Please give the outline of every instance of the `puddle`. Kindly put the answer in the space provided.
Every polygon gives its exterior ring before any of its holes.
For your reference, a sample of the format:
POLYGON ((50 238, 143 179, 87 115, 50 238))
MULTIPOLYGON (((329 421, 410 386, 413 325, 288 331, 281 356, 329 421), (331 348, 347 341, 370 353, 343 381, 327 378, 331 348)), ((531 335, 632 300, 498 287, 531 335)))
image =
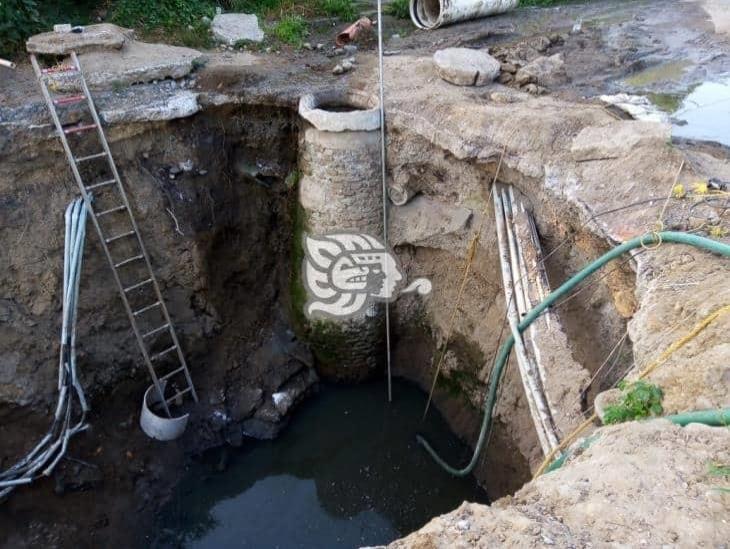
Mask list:
POLYGON ((163 533, 151 546, 203 548, 248 547, 330 548, 385 544, 422 526, 435 516, 453 510, 465 500, 487 502, 486 494, 477 486, 473 478, 454 478, 443 471, 416 445, 415 432, 425 432, 454 464, 467 462, 471 452, 454 437, 433 407, 425 424, 420 421, 426 396, 412 384, 394 379, 392 405, 385 401, 385 384, 381 382, 349 387, 324 387, 320 394, 297 411, 291 423, 276 441, 250 441, 247 447, 232 451, 227 468, 223 473, 215 471, 221 450, 213 451, 191 467, 158 521, 157 531, 163 533))
POLYGON ((696 140, 711 141, 730 146, 730 77, 726 77, 720 81, 703 83, 693 89, 681 102, 678 108, 672 114, 673 129, 672 130, 673 136, 696 140))
POLYGON ((637 88, 647 87, 660 82, 674 82, 680 80, 686 68, 692 65, 691 61, 683 60, 679 60, 651 67, 638 72, 625 79, 625 83, 630 86, 637 88))

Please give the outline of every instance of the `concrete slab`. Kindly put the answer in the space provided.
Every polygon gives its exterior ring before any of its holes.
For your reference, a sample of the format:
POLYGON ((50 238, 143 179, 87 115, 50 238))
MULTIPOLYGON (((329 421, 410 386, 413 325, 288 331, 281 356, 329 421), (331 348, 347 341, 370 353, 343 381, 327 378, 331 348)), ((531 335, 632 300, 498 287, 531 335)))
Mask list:
POLYGON ((79 56, 79 60, 89 85, 96 87, 108 86, 115 82, 131 84, 171 78, 175 79, 184 77, 192 71, 194 61, 202 57, 201 52, 189 48, 132 41, 119 51, 101 51, 87 53, 79 56))
POLYGON ((134 39, 134 30, 107 23, 84 26, 82 32, 48 32, 31 36, 26 43, 27 51, 31 53, 44 54, 65 55, 73 51, 80 53, 95 50, 119 50, 128 42, 134 39))

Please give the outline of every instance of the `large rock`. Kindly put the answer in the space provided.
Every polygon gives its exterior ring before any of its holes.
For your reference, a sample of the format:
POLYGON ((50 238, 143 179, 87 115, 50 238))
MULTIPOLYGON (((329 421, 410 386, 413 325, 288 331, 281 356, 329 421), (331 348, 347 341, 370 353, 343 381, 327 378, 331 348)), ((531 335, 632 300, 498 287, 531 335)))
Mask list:
POLYGON ((90 52, 79 56, 80 63, 83 69, 88 84, 95 87, 108 86, 114 82, 128 84, 140 83, 169 78, 175 79, 184 77, 192 71, 195 60, 201 58, 202 54, 198 51, 193 49, 162 44, 155 44, 133 41, 127 44, 122 50, 112 52, 106 51, 90 52))
POLYGON ((463 235, 472 217, 472 210, 465 208, 451 205, 423 196, 418 196, 404 206, 394 209, 392 215, 392 221, 391 244, 395 246, 407 244, 445 249, 452 249, 454 236, 463 235))
POLYGON ((123 28, 113 24, 104 23, 83 27, 83 32, 78 33, 70 32, 48 32, 35 35, 29 38, 26 44, 27 52, 41 54, 66 55, 73 51, 80 53, 98 49, 115 50, 121 49, 125 44, 134 39, 134 30, 123 28))
POLYGON ((542 56, 536 58, 516 72, 515 81, 518 85, 523 85, 533 83, 543 86, 548 86, 563 83, 567 80, 567 74, 565 70, 565 65, 562 54, 556 54, 548 57, 542 56))
POLYGON ((435 53, 433 59, 438 75, 443 79, 453 84, 464 86, 483 86, 493 81, 499 74, 501 65, 499 61, 485 52, 466 48, 446 48, 435 53))
POLYGON ((233 45, 237 42, 243 40, 255 42, 261 42, 264 38, 264 33, 259 26, 257 16, 252 14, 233 13, 216 15, 212 22, 211 29, 215 38, 219 41, 229 45, 233 45))

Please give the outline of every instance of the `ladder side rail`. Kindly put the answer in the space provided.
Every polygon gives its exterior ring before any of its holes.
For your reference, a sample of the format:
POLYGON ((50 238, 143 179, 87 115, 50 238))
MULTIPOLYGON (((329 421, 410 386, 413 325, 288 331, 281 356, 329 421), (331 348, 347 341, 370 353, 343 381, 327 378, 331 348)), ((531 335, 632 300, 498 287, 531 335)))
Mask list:
MULTIPOLYGON (((90 112, 97 128, 97 132, 104 151, 107 153, 107 160, 118 187, 121 196, 144 258, 145 263, 152 279, 153 288, 162 310, 165 322, 169 324, 171 337, 177 348, 177 353, 181 364, 184 368, 185 376, 195 402, 198 402, 198 397, 193 384, 186 361, 175 330, 169 314, 150 261, 149 256, 142 240, 140 232, 134 217, 119 174, 103 131, 101 123, 75 52, 71 53, 73 63, 79 73, 82 90, 87 100, 90 112)), ((140 346, 144 349, 145 359, 149 360, 143 341, 139 333, 135 330, 140 346)), ((158 389, 163 403, 167 409, 162 392, 158 389)), ((158 387, 156 375, 152 375, 158 387)))
MULTIPOLYGON (((49 92, 43 79, 43 75, 35 55, 31 54, 30 58, 32 66, 40 84, 41 90, 52 118, 57 133, 60 139, 69 164, 80 191, 89 209, 92 221, 100 238, 101 244, 107 259, 112 268, 113 276, 122 297, 123 303, 131 322, 134 333, 136 337, 154 384, 159 394, 166 413, 172 417, 164 398, 164 393, 150 360, 137 326, 128 301, 124 295, 122 283, 114 266, 114 261, 106 244, 104 234, 95 214, 91 197, 87 192, 73 155, 65 135, 59 118, 49 92)), ((88 92, 84 82, 84 93, 88 92)), ((72 54, 75 61, 77 56, 72 54)), ((94 121, 98 123, 98 117, 94 121)))

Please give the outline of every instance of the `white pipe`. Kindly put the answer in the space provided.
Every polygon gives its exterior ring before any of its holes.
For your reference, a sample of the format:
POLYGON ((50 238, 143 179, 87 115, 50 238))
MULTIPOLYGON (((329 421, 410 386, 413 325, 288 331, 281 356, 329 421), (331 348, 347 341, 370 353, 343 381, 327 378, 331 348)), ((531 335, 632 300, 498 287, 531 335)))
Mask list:
POLYGON ((532 388, 530 382, 529 363, 527 359, 521 335, 517 327, 518 322, 510 260, 510 254, 508 249, 505 211, 500 194, 499 189, 494 189, 492 193, 494 200, 497 237, 505 297, 507 305, 507 318, 515 341, 514 345, 517 363, 530 412, 544 456, 551 452, 551 446, 546 434, 544 425, 534 398, 535 393, 532 388))
POLYGON ((433 29, 456 22, 488 16, 505 12, 516 7, 519 0, 410 0, 410 13, 412 21, 420 29, 433 29))
MULTIPOLYGON (((512 189, 510 185, 508 196, 506 188, 502 190, 502 202, 505 219, 509 253, 515 290, 517 297, 517 308, 520 320, 532 306, 528 306, 527 285, 528 281, 520 265, 521 253, 518 240, 514 231, 513 198, 512 189)), ((551 410, 538 378, 539 370, 525 352, 525 359, 526 363, 525 370, 528 375, 528 384, 534 393, 533 398, 551 450, 558 445, 559 441, 553 425, 551 410)), ((511 326, 515 339, 519 338, 524 347, 521 335, 516 332, 516 324, 511 326)), ((533 337, 533 348, 536 357, 540 355, 533 337)))

